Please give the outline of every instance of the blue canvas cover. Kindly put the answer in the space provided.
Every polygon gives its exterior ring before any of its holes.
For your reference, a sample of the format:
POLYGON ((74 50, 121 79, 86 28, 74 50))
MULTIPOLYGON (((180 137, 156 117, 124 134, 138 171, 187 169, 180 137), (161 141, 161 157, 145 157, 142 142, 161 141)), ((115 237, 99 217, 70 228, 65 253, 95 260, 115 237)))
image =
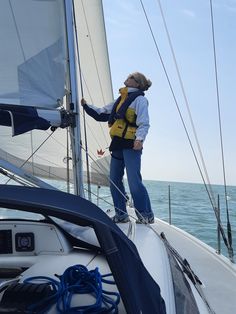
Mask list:
POLYGON ((12 126, 13 132, 13 136, 25 133, 34 129, 46 130, 50 127, 50 123, 46 120, 38 116, 37 110, 35 108, 26 106, 22 106, 6 105, 1 104, 0 107, 0 125, 5 126, 12 126))
POLYGON ((93 227, 101 247, 106 257, 121 296, 127 313, 133 314, 136 313, 148 314, 153 313, 158 314, 162 314, 166 313, 164 300, 162 299, 160 289, 158 285, 153 279, 145 267, 134 244, 126 236, 112 221, 105 213, 94 204, 80 197, 58 191, 25 187, 0 185, 0 206, 10 208, 43 214, 44 215, 54 216, 79 225, 93 227))

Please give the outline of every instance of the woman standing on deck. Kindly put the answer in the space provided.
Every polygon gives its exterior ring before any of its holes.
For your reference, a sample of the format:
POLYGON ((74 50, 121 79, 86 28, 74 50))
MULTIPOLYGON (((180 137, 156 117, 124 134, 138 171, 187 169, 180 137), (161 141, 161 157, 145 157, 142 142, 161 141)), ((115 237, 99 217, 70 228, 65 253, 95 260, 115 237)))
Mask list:
POLYGON ((111 152, 110 177, 110 188, 116 213, 112 220, 117 223, 130 221, 126 210, 126 202, 124 185, 123 183, 124 169, 126 169, 127 176, 130 192, 132 196, 134 205, 139 223, 154 223, 154 216, 151 207, 149 196, 145 187, 142 182, 141 171, 141 157, 144 141, 148 132, 149 128, 148 100, 144 95, 144 91, 148 90, 152 83, 142 73, 136 72, 128 76, 124 83, 125 87, 120 88, 120 97, 113 102, 101 108, 96 107, 92 105, 88 105, 84 98, 80 101, 86 113, 98 121, 107 121, 110 128, 110 133, 112 140, 109 149, 111 152))

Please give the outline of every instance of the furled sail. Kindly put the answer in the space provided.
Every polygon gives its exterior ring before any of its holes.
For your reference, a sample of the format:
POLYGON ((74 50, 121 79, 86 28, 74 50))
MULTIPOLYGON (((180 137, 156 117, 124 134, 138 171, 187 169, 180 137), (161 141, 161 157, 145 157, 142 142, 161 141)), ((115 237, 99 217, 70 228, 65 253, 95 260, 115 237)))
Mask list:
MULTIPOLYGON (((67 54, 67 42, 65 22, 65 11, 64 0, 20 0, 1 0, 0 5, 0 36, 1 40, 0 55, 0 117, 5 105, 22 106, 27 106, 31 108, 36 108, 42 118, 57 126, 59 121, 53 116, 54 108, 62 106, 66 107, 66 94, 69 93, 67 54)), ((78 75, 80 98, 83 96, 89 101, 101 107, 112 100, 112 91, 102 6, 102 0, 96 0, 86 1, 79 0, 75 2, 75 12, 79 53, 78 75)), ((12 132, 11 128, 0 126, 1 145, 0 158, 4 158, 34 174, 44 177, 59 179, 71 178, 71 153, 68 153, 70 146, 67 130, 58 128, 54 133, 36 130, 11 138, 12 132)), ((88 140, 88 152, 92 183, 103 184, 107 183, 108 163, 108 144, 109 140, 106 125, 100 125, 86 116, 86 125, 88 140), (99 176, 98 172, 102 172, 102 180, 99 176)), ((83 139, 81 147, 85 148, 83 139)), ((83 125, 83 119, 81 114, 81 124, 83 125)), ((84 133, 83 127, 80 132, 84 133)))

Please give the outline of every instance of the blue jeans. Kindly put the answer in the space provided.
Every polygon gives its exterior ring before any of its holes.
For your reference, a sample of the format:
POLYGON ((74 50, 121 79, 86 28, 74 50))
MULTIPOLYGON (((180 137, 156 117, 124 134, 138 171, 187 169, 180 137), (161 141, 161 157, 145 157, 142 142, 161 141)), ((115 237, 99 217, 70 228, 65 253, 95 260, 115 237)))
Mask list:
POLYGON ((115 208, 116 215, 121 218, 125 218, 127 215, 126 207, 125 190, 123 182, 124 170, 126 168, 126 172, 130 191, 138 218, 153 218, 153 213, 151 207, 149 196, 145 187, 142 182, 142 179, 140 171, 141 169, 141 157, 142 151, 140 150, 128 149, 125 149, 112 152, 111 164, 110 165, 110 180, 111 178, 110 188, 115 208))

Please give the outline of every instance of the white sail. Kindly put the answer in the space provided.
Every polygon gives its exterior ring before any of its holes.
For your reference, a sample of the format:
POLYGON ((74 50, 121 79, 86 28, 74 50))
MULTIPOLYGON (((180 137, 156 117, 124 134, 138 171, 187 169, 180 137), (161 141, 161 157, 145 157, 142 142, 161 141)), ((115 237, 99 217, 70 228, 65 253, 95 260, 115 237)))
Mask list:
MULTIPOLYGON (((4 109, 4 104, 29 106, 36 107, 41 107, 49 109, 57 106, 62 102, 66 91, 67 61, 67 55, 65 27, 64 0, 58 0, 54 1, 24 0, 20 1, 14 0, 4 0, 0 2, 0 36, 2 44, 0 50, 0 108, 4 109)), ((32 131, 13 138, 11 136, 12 130, 8 127, 0 127, 1 145, 1 157, 20 167, 24 165, 24 169, 30 170, 30 172, 36 175, 44 173, 43 177, 65 178, 64 171, 66 174, 66 164, 62 161, 66 154, 66 141, 65 130, 56 130, 51 139, 42 144, 51 132, 32 131), (46 166, 57 171, 50 171, 46 174, 46 166), (43 146, 34 155, 33 152, 41 145, 43 146), (59 168, 62 169, 58 175, 59 168), (24 162, 29 159, 29 163, 24 162)))
MULTIPOLYGON (((91 0, 89 1, 75 1, 76 22, 78 38, 79 54, 82 81, 80 85, 80 94, 86 99, 88 103, 92 103, 99 107, 101 107, 113 100, 109 61, 107 47, 105 28, 103 13, 102 0, 91 0)), ((108 147, 110 140, 106 122, 100 123, 95 121, 87 115, 85 117, 86 125, 89 160, 92 183, 101 185, 102 184, 108 183, 109 155, 108 147)), ((82 133, 82 141, 83 148, 85 148, 84 133, 84 129, 82 125, 81 129, 82 133)), ((81 124, 83 124, 83 113, 81 113, 81 124)))
MULTIPOLYGON (((36 131, 28 132, 19 136, 12 138, 10 128, 0 127, 1 141, 1 147, 5 148, 0 150, 0 158, 5 160, 22 169, 34 175, 39 177, 57 180, 66 180, 68 175, 66 161, 66 143, 62 139, 66 139, 65 134, 65 130, 57 129, 48 140, 46 140, 50 135, 51 131, 36 131), (41 144, 43 146, 37 151, 36 151, 41 144)), ((72 173, 70 168, 70 182, 72 179, 72 173)))
POLYGON ((65 93, 66 50, 65 41, 65 25, 63 11, 63 0, 52 1, 12 0, 2 0, 0 14, 0 37, 2 42, 0 52, 0 67, 1 71, 0 82, 0 102, 8 104, 17 104, 41 107, 54 107, 58 106, 58 99, 62 100, 65 93))
MULTIPOLYGON (((2 0, 0 4, 0 37, 2 42, 0 50, 0 104, 28 105, 37 107, 52 108, 65 101, 65 95, 69 88, 67 82, 68 76, 67 53, 65 33, 65 22, 64 1, 60 0, 49 1, 33 0, 12 1, 2 0), (27 11, 27 18, 24 16, 27 11)), ((101 0, 92 0, 90 1, 75 1, 75 13, 79 47, 79 54, 80 64, 77 69, 79 71, 81 65, 82 84, 79 82, 79 98, 83 96, 89 101, 101 107, 113 99, 104 23, 102 5, 101 0)), ((11 137, 11 128, 0 126, 1 146, 0 157, 13 163, 38 176, 65 180, 68 176, 72 179, 71 171, 72 167, 71 154, 67 153, 71 143, 67 141, 67 130, 58 128, 50 137, 51 131, 41 131, 35 130, 16 137, 11 137)), ((109 163, 108 152, 109 138, 106 123, 102 125, 86 116, 86 124, 89 150, 88 152, 92 183, 101 184, 108 183, 107 178, 109 163), (98 177, 98 172, 102 172, 102 177, 98 177)), ((84 151, 85 147, 82 115, 81 118, 82 145, 84 151)), ((85 166, 85 156, 83 156, 83 169, 85 166)))

